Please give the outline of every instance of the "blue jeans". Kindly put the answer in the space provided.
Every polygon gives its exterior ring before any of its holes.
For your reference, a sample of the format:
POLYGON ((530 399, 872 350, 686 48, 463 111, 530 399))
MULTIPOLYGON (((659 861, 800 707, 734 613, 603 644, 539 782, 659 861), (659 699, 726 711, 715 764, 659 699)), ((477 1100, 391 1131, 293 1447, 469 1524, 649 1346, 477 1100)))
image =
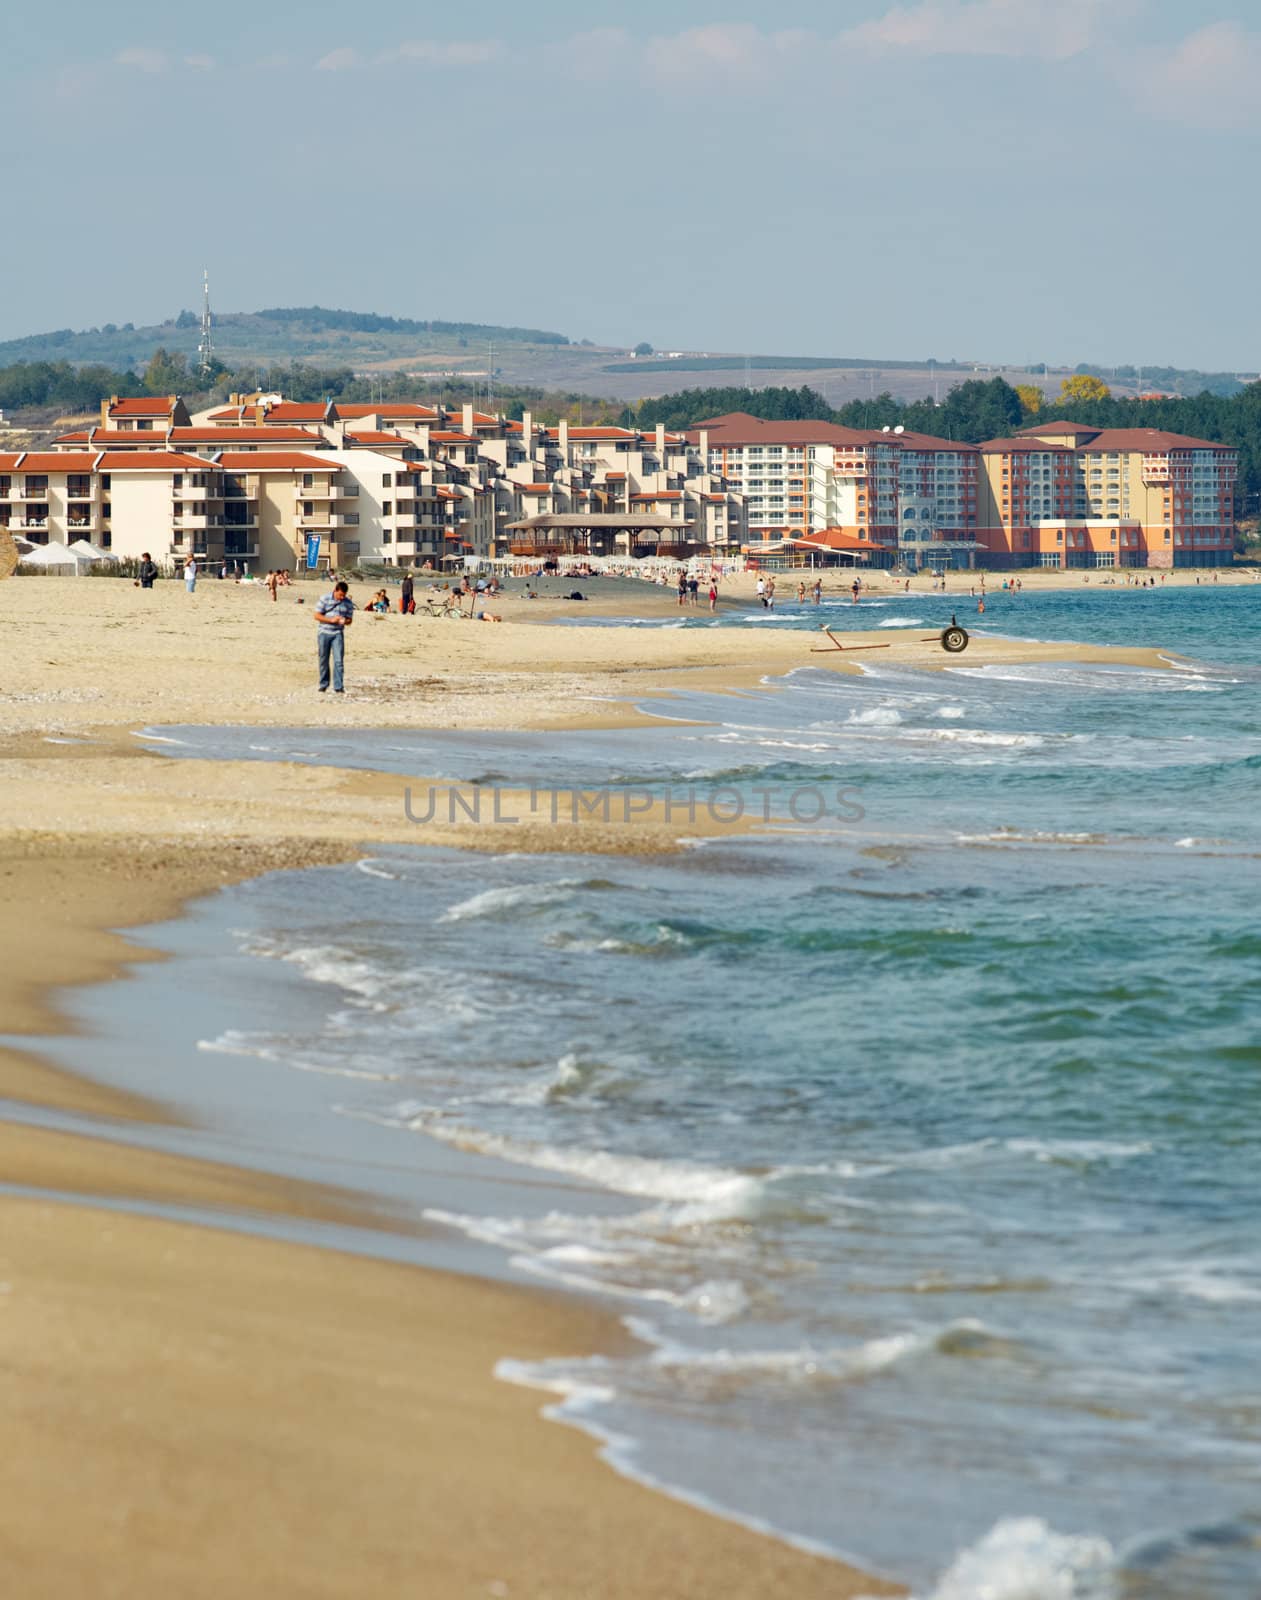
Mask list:
POLYGON ((335 692, 343 692, 343 671, 345 643, 343 630, 339 628, 336 632, 318 632, 317 639, 320 690, 328 690, 330 674, 330 656, 332 664, 332 685, 335 692))

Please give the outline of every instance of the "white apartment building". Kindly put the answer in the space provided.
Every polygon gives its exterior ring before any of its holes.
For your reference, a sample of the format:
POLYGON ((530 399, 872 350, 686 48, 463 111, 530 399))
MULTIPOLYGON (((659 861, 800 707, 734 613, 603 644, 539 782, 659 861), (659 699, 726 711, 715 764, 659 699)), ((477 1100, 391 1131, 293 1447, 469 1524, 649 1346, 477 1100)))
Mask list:
MULTIPOLYGON (((103 402, 100 425, 61 435, 47 454, 55 482, 47 505, 74 509, 77 530, 123 555, 148 550, 176 563, 193 551, 209 560, 266 568, 305 560, 308 542, 318 534, 320 564, 338 567, 359 561, 419 567, 519 553, 591 550, 679 555, 737 547, 747 535, 743 498, 709 468, 704 452, 684 436, 659 427, 645 432, 607 427, 538 426, 528 412, 518 423, 465 405, 292 403, 274 396, 234 397, 231 405, 190 418, 177 397, 103 402), (101 483, 99 462, 121 487, 117 497, 101 483), (554 533, 558 517, 565 525, 563 539, 554 533)), ((48 535, 47 519, 30 516, 34 536, 48 535)), ((47 487, 31 470, 33 493, 47 487)))

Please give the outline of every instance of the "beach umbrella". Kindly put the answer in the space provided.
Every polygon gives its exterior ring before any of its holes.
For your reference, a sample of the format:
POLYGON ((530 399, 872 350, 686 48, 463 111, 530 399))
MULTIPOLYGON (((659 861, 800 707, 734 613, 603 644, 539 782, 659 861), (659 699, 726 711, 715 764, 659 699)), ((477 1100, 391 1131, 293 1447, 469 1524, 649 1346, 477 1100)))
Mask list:
POLYGON ((61 567, 77 568, 78 562, 65 545, 57 541, 52 541, 44 545, 36 545, 21 557, 21 564, 26 567, 48 568, 61 567))
POLYGON ((79 539, 71 543, 68 547, 69 551, 76 556, 94 563, 115 559, 109 553, 97 547, 86 539, 79 539))

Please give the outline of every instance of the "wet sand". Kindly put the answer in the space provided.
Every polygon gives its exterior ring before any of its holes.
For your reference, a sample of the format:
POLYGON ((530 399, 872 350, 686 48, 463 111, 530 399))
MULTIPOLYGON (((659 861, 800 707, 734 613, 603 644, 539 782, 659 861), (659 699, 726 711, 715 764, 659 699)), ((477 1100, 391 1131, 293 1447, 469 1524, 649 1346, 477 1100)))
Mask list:
MULTIPOLYGON (((197 1208, 224 1227, 258 1213, 371 1229, 398 1226, 366 1197, 119 1144, 136 1120, 163 1120, 166 1109, 65 1075, 22 1050, 0 1052, 0 1084, 6 1097, 53 1106, 92 1119, 99 1137, 0 1122, 4 1179, 26 1193, 0 1199, 0 1389, 8 1423, 0 1487, 0 1584, 12 1595, 243 1596, 465 1596, 848 1595, 899 1591, 638 1487, 597 1463, 591 1440, 540 1420, 544 1397, 494 1380, 495 1362, 619 1348, 626 1340, 614 1318, 582 1301, 99 1207, 103 1201, 197 1208)), ((344 847, 156 845, 141 838, 51 839, 0 846, 0 1016, 7 1031, 32 1036, 65 1029, 39 979, 54 969, 65 984, 102 980, 144 952, 107 929, 170 917, 184 898, 256 870, 339 858, 344 847)))

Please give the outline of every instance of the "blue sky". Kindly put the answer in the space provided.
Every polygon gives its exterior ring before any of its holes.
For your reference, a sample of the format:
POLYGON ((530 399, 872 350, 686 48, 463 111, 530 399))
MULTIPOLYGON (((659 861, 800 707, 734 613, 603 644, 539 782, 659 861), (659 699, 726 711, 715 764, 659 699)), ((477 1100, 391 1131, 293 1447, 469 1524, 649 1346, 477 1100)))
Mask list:
POLYGON ((200 8, 62 0, 5 18, 5 135, 11 202, 0 299, 0 336, 158 317, 195 303, 204 264, 221 310, 300 304, 549 327, 578 338, 716 350, 915 358, 1128 362, 1256 371, 1261 359, 1251 306, 1261 223, 1251 183, 1261 131, 1261 6, 1231 0, 857 0, 659 4, 602 9, 561 0, 530 4, 311 3, 295 8, 228 0, 200 8))

